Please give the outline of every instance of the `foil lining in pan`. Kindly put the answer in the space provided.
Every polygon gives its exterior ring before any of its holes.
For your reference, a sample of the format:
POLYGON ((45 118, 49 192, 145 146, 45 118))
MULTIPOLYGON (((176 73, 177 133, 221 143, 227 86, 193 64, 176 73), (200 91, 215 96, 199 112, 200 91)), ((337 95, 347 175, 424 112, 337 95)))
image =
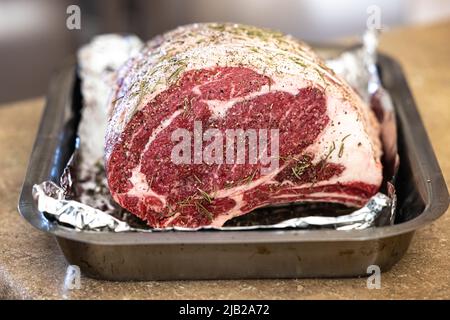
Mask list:
POLYGON ((379 224, 383 225, 392 220, 394 214, 392 198, 386 195, 379 193, 372 197, 366 205, 350 214, 336 217, 318 216, 312 216, 289 219, 275 224, 267 225, 218 227, 207 226, 195 228, 190 228, 176 227, 160 229, 148 229, 131 227, 127 222, 122 221, 103 211, 84 204, 74 200, 67 200, 65 190, 49 180, 33 187, 33 196, 37 201, 39 211, 44 212, 52 219, 59 222, 60 224, 70 226, 78 230, 99 231, 111 231, 116 232, 131 231, 146 232, 169 231, 173 230, 180 231, 221 230, 226 231, 266 229, 278 229, 295 228, 299 229, 316 228, 330 228, 340 230, 351 230, 368 228, 379 224))
MULTIPOLYGON (((196 228, 188 228, 176 227, 160 229, 152 229, 136 222, 136 218, 116 205, 109 194, 105 174, 101 160, 94 166, 90 166, 87 170, 80 155, 80 145, 78 140, 75 152, 72 156, 60 180, 60 186, 53 182, 46 181, 33 187, 33 196, 40 211, 45 213, 49 219, 61 225, 71 227, 79 230, 117 232, 147 232, 168 231, 231 230, 286 229, 290 228, 307 229, 326 228, 340 230, 353 230, 393 224, 395 216, 396 198, 393 182, 398 166, 397 141, 394 109, 388 92, 382 88, 376 65, 377 31, 367 31, 360 46, 346 51, 337 57, 326 61, 328 65, 348 82, 374 110, 381 125, 381 138, 383 146, 384 184, 379 193, 372 197, 366 205, 350 213, 337 215, 335 211, 324 208, 320 215, 300 216, 264 224, 257 219, 250 225, 238 225, 218 227, 207 226, 196 228)), ((80 141, 90 135, 84 136, 79 132, 80 141)), ((270 207, 265 209, 275 211, 279 207, 270 207)))

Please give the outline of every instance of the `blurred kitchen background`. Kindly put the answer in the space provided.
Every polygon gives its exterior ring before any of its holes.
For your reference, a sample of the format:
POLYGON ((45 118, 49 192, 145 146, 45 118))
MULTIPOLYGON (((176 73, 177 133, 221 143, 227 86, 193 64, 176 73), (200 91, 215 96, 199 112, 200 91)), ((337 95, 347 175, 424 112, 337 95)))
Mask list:
POLYGON ((391 27, 413 24, 423 24, 441 20, 450 19, 450 0, 289 0, 155 0, 151 1, 135 0, 0 0, 0 103, 37 96, 45 94, 52 72, 82 44, 88 41, 94 34, 113 32, 134 33, 145 39, 182 24, 212 21, 230 21, 250 24, 277 29, 308 41, 324 41, 361 34, 366 28, 367 8, 372 5, 377 5, 381 10, 381 24, 391 27), (81 30, 68 30, 66 26, 67 7, 74 4, 81 8, 81 30))

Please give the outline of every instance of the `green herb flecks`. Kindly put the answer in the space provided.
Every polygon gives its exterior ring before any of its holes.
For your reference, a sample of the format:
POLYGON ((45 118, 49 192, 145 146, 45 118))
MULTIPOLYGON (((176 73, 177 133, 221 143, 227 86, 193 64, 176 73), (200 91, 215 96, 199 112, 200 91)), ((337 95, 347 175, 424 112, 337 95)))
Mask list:
POLYGON ((311 165, 311 163, 308 158, 303 157, 299 160, 298 160, 294 167, 291 168, 292 172, 297 179, 301 179, 300 178, 311 165))
POLYGON ((236 183, 233 181, 230 182, 226 181, 224 185, 224 188, 228 189, 232 188, 236 186, 236 183))
POLYGON ((185 62, 181 63, 175 71, 167 78, 167 82, 170 84, 174 83, 178 78, 179 75, 186 69, 187 65, 188 64, 184 63, 185 62))
POLYGON ((226 27, 224 24, 212 24, 207 26, 210 27, 208 28, 218 31, 225 31, 226 27))
POLYGON ((178 202, 177 205, 181 207, 190 206, 194 205, 191 203, 192 201, 195 197, 195 195, 192 195, 178 202))
POLYGON ((325 85, 325 90, 328 86, 328 83, 324 77, 323 73, 319 70, 318 69, 314 69, 321 79, 322 81, 325 85))
POLYGON ((124 98, 125 95, 121 95, 123 96, 118 97, 112 101, 112 104, 114 104, 118 101, 124 98))
POLYGON ((314 173, 313 179, 312 183, 310 187, 311 188, 314 186, 317 181, 317 173, 318 173, 322 172, 326 165, 327 160, 329 159, 332 153, 336 150, 336 146, 334 141, 333 141, 326 155, 320 162, 320 169, 314 173))
POLYGON ((340 159, 343 155, 344 149, 344 143, 345 139, 349 137, 352 134, 350 134, 346 135, 343 139, 342 137, 340 148, 339 151, 338 156, 340 159))
POLYGON ((244 25, 238 25, 214 24, 210 24, 208 28, 221 32, 227 32, 232 34, 236 36, 245 36, 253 38, 258 38, 262 40, 267 41, 271 39, 282 39, 283 35, 281 32, 265 29, 261 29, 256 27, 244 25))
POLYGON ((198 183, 201 184, 202 184, 202 182, 196 174, 193 174, 193 176, 198 183))
POLYGON ((136 105, 139 106, 141 103, 143 99, 147 92, 146 87, 147 89, 147 82, 145 81, 141 81, 139 87, 138 95, 139 95, 138 101, 136 105))
POLYGON ((153 174, 148 185, 148 189, 151 189, 154 179, 155 176, 153 174))
POLYGON ((243 179, 242 180, 243 183, 248 184, 252 182, 256 174, 257 170, 254 170, 251 174, 243 179))
POLYGON ((289 57, 289 59, 298 65, 304 68, 306 68, 306 64, 304 63, 303 62, 300 58, 296 57, 291 57, 293 56, 289 57))
POLYGON ((279 156, 278 159, 285 161, 296 160, 297 162, 298 158, 295 158, 297 157, 290 155, 286 155, 288 156, 279 156))
POLYGON ((332 147, 331 145, 327 154, 323 160, 324 163, 328 160, 331 155, 335 150, 336 148, 334 140, 332 143, 332 147))
POLYGON ((210 204, 213 202, 214 198, 214 196, 199 188, 197 188, 198 191, 203 199, 210 204))
POLYGON ((176 210, 172 210, 174 209, 167 203, 166 205, 168 209, 168 213, 163 216, 166 218, 168 218, 174 216, 177 212, 176 210))
POLYGON ((207 209, 199 202, 198 201, 194 203, 198 212, 204 215, 208 218, 209 221, 212 221, 213 217, 213 214, 207 209))

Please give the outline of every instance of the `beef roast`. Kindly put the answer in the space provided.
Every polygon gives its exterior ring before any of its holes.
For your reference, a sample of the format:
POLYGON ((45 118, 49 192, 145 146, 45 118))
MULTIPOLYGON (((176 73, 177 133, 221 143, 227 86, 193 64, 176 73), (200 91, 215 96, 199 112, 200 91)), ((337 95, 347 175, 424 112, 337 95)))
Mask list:
POLYGON ((230 219, 266 205, 314 201, 339 203, 356 207, 362 206, 378 191, 382 178, 380 155, 379 127, 373 114, 352 89, 331 71, 304 43, 279 33, 245 25, 212 23, 184 26, 151 40, 140 54, 128 62, 119 72, 119 79, 111 101, 112 115, 108 125, 106 140, 106 168, 108 182, 112 196, 121 206, 143 219, 152 227, 167 227, 171 226, 194 227, 207 225, 220 226, 230 219), (187 133, 190 146, 179 147, 187 133), (187 161, 174 161, 174 154, 187 161), (240 149, 245 151, 243 156, 238 154, 240 149))

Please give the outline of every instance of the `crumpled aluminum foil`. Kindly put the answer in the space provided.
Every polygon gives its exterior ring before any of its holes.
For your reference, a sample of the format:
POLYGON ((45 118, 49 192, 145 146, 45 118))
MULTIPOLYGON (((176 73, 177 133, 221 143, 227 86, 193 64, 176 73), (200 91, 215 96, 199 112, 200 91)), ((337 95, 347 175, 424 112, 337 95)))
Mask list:
POLYGON ((336 217, 314 216, 290 219, 282 222, 270 225, 239 226, 227 227, 213 227, 209 226, 194 228, 175 227, 160 229, 145 229, 132 227, 126 222, 120 220, 99 209, 94 208, 73 200, 67 200, 65 197, 65 190, 49 180, 33 187, 33 197, 38 201, 38 211, 45 212, 53 219, 64 225, 68 225, 78 230, 101 231, 111 231, 118 232, 129 231, 150 232, 175 230, 180 231, 221 230, 227 231, 266 229, 307 228, 314 227, 333 228, 339 230, 347 230, 364 229, 378 224, 385 225, 385 218, 389 224, 394 214, 392 198, 381 193, 377 193, 366 205, 350 214, 336 217))
POLYGON ((382 188, 384 193, 380 192, 373 196, 365 206, 349 214, 337 216, 325 215, 293 218, 273 224, 244 226, 236 226, 187 228, 177 227, 158 229, 135 227, 130 224, 127 218, 130 214, 117 207, 112 200, 107 189, 106 179, 102 166, 97 166, 96 170, 90 169, 89 174, 81 173, 76 169, 84 167, 76 164, 77 158, 77 150, 69 162, 61 179, 60 186, 50 181, 46 181, 33 187, 33 196, 38 206, 39 211, 44 212, 48 218, 63 226, 67 226, 80 230, 116 232, 132 231, 137 232, 217 230, 228 231, 266 229, 307 229, 326 228, 340 230, 354 230, 393 224, 395 219, 396 197, 393 182, 398 166, 396 127, 393 105, 388 92, 381 85, 376 64, 376 49, 378 41, 376 31, 367 31, 364 36, 362 46, 344 52, 336 58, 327 60, 327 64, 339 75, 346 79, 349 83, 374 110, 381 124, 381 138, 383 145, 386 186, 382 188), (78 176, 88 176, 83 181, 76 181, 78 176), (118 219, 118 214, 123 219, 118 219))

